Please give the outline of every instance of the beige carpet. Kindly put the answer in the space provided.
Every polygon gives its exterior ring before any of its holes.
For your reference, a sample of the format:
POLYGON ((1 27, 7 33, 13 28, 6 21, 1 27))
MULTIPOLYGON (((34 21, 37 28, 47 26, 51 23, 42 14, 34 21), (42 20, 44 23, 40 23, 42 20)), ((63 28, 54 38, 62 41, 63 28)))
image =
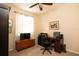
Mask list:
POLYGON ((51 53, 52 51, 52 54, 48 54, 50 53, 46 51, 44 54, 45 55, 42 54, 43 50, 39 50, 43 47, 37 45, 32 47, 31 47, 23 50, 19 52, 18 52, 15 50, 9 52, 9 56, 75 56, 79 56, 79 55, 69 52, 63 53, 65 52, 60 53, 54 52, 52 49, 51 53))

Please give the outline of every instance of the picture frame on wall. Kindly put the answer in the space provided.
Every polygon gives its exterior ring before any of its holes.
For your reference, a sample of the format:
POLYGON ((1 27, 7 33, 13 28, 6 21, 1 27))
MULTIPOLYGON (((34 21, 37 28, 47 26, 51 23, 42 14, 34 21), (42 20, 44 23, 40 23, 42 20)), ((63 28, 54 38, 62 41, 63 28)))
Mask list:
POLYGON ((53 22, 49 22, 49 29, 52 30, 59 30, 59 21, 51 21, 53 22))

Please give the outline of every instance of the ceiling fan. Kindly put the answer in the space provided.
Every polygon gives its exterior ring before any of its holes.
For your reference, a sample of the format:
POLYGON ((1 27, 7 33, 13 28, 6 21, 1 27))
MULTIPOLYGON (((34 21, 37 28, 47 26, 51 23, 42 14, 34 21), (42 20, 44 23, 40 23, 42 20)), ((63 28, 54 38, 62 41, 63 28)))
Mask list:
POLYGON ((34 4, 28 8, 31 8, 37 5, 38 5, 41 12, 43 9, 42 5, 51 5, 52 7, 53 3, 37 3, 35 4, 34 4))

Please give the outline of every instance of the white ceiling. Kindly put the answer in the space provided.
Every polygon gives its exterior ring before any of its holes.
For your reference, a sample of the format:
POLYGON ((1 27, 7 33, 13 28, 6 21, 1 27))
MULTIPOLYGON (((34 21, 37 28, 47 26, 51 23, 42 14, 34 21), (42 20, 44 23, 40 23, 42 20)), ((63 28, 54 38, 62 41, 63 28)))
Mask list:
POLYGON ((43 13, 48 11, 52 9, 53 9, 54 5, 55 4, 51 5, 45 5, 41 4, 41 5, 43 8, 43 10, 41 12, 38 5, 35 6, 31 8, 28 8, 32 5, 36 3, 16 3, 14 4, 13 5, 21 9, 28 11, 32 13, 43 13))

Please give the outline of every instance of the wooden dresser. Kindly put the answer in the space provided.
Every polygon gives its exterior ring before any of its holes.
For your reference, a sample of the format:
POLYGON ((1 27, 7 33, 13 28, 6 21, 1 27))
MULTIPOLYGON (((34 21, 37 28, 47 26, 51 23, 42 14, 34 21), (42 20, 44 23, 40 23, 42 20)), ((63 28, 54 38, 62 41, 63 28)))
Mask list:
POLYGON ((29 47, 31 47, 35 45, 35 39, 23 39, 25 40, 20 40, 16 41, 16 50, 19 51, 29 47))

